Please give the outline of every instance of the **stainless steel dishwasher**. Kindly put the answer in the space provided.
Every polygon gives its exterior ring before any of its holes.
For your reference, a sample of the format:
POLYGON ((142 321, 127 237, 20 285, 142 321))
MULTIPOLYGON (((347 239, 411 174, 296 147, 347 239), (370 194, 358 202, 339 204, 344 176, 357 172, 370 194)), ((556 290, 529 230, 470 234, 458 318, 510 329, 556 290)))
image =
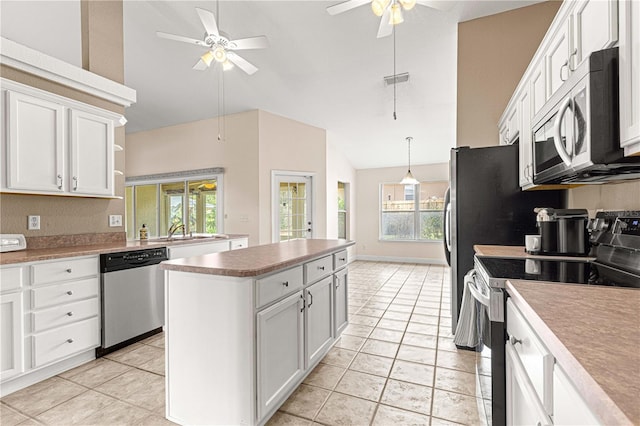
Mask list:
POLYGON ((168 259, 166 247, 104 254, 100 256, 102 308, 102 346, 96 350, 96 356, 99 357, 160 332, 164 323, 164 275, 157 265, 161 262, 168 259))

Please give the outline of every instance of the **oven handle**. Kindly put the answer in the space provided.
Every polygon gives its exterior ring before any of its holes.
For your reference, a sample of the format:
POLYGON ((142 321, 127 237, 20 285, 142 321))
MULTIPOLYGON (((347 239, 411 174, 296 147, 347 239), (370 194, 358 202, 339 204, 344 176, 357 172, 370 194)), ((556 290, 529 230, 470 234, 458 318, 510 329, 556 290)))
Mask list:
POLYGON ((476 300, 488 308, 490 304, 490 297, 484 295, 477 287, 475 278, 476 274, 475 270, 471 270, 465 277, 464 280, 465 284, 472 295, 476 300))
POLYGON ((569 146, 569 151, 567 151, 566 145, 562 141, 561 126, 564 116, 568 109, 572 109, 572 99, 570 95, 563 102, 560 107, 554 122, 554 145, 556 150, 566 166, 571 167, 573 151, 573 142, 571 139, 569 146))

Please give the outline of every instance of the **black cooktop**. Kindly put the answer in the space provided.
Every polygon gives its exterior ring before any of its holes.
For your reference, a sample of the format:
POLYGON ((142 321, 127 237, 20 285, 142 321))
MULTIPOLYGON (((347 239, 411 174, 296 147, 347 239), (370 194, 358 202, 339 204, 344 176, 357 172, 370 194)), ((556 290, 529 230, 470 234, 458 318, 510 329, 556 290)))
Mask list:
POLYGON ((482 257, 478 259, 489 275, 493 278, 530 280, 582 284, 631 287, 640 287, 640 281, 633 279, 627 282, 619 280, 618 275, 612 280, 609 267, 588 261, 584 259, 567 261, 536 259, 513 259, 482 257))

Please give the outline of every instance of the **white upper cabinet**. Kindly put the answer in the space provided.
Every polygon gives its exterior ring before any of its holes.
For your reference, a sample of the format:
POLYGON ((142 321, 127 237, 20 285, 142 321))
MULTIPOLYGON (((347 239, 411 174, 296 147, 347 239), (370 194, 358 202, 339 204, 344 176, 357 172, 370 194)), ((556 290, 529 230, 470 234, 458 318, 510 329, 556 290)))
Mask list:
POLYGON ((2 94, 6 99, 4 115, 1 120, 8 130, 2 137, 6 171, 0 178, 2 192, 99 197, 114 197, 114 127, 124 124, 124 118, 118 114, 11 81, 2 79, 2 94))
POLYGON ((7 91, 7 116, 6 120, 8 132, 7 137, 7 185, 9 189, 55 192, 64 192, 63 186, 65 161, 64 107, 59 104, 24 94, 7 91))
POLYGON ((70 115, 71 178, 71 191, 80 194, 113 196, 114 162, 113 158, 114 126, 113 121, 99 116, 81 111, 71 110, 70 115))
POLYGON ((569 38, 571 33, 570 29, 571 25, 571 19, 569 19, 561 25, 552 39, 548 49, 545 54, 547 69, 546 71, 549 97, 555 93, 560 87, 564 81, 568 79, 570 71, 569 66, 570 46, 570 42, 569 38))
POLYGON ((522 129, 519 138, 519 182, 521 187, 526 187, 533 184, 532 138, 531 125, 531 99, 530 92, 526 86, 525 89, 520 95, 518 99, 518 109, 520 112, 521 125, 522 129))
POLYGON ((620 143, 625 151, 625 155, 640 155, 640 2, 633 0, 620 1, 620 31, 619 54, 620 84, 620 143))
POLYGON ((575 70, 584 60, 588 58, 591 52, 601 50, 613 46, 618 39, 618 0, 579 0, 572 15, 573 27, 573 36, 571 54, 571 69, 575 70))
MULTIPOLYGON (((536 115, 544 105, 548 97, 548 94, 546 80, 546 63, 543 57, 541 58, 535 67, 531 76, 530 82, 531 88, 531 106, 532 110, 531 115, 532 117, 536 115)), ((525 84, 526 87, 528 84, 525 84)))

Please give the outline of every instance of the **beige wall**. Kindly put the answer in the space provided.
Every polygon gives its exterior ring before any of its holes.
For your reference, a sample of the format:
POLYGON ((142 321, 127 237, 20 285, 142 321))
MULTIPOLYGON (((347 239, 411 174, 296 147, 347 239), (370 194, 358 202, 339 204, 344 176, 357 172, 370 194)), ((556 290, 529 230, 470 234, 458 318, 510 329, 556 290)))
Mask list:
POLYGON ((224 118, 226 140, 222 142, 217 141, 218 129, 218 118, 209 119, 127 135, 127 159, 126 176, 134 176, 183 171, 215 167, 225 167, 223 180, 224 204, 224 232, 250 234, 250 244, 255 245, 259 243, 258 235, 259 227, 259 207, 258 178, 259 174, 258 151, 258 110, 241 113, 229 115, 224 118))
MULTIPOLYGON (((445 263, 444 251, 442 242, 399 242, 379 241, 380 199, 380 184, 398 182, 406 173, 406 167, 392 167, 390 168, 366 169, 357 170, 356 174, 357 196, 356 204, 358 229, 357 238, 357 253, 359 258, 398 261, 412 261, 428 263, 445 263)), ((412 172, 419 181, 449 181, 449 168, 448 163, 439 163, 441 164, 412 166, 412 172)))
POLYGON ((596 210, 640 210, 640 180, 634 180, 634 181, 611 183, 604 185, 591 185, 574 188, 568 191, 569 194, 568 201, 570 208, 586 208, 592 218, 595 214, 596 210))
MULTIPOLYGON (((108 226, 108 214, 124 214, 125 208, 123 199, 106 199, 48 196, 0 194, 1 218, 0 233, 19 233, 31 237, 91 233, 114 232, 124 232, 124 227, 116 227, 112 228, 108 226), (27 231, 27 215, 41 215, 41 229, 37 231, 27 231)), ((86 20, 90 24, 83 27, 83 45, 85 39, 93 41, 92 55, 103 59, 94 61, 84 69, 119 82, 123 82, 122 4, 120 0, 95 2, 92 7, 82 11, 82 21, 86 20)), ((4 66, 0 68, 2 77, 92 105, 123 114, 124 108, 56 83, 4 66)), ((124 177, 115 175, 114 184, 116 196, 124 196, 124 177)), ((123 170, 125 166, 124 151, 115 153, 115 169, 123 170)), ((115 143, 125 147, 124 127, 115 130, 115 143)))
POLYGON ((489 146, 498 144, 498 122, 509 100, 553 19, 561 3, 560 1, 549 1, 530 6, 462 23, 458 25, 458 74, 457 97, 457 146, 489 146))

